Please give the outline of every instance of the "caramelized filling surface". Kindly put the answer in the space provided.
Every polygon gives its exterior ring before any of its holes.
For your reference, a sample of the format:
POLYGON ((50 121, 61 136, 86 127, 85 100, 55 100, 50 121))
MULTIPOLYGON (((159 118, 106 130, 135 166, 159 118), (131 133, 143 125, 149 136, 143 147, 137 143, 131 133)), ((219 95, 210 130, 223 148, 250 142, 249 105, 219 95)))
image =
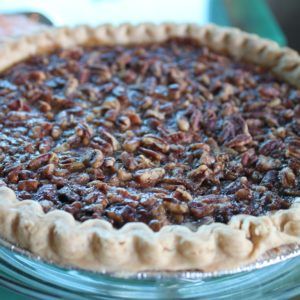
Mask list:
POLYGON ((171 40, 162 44, 121 47, 102 46, 58 51, 47 55, 35 56, 7 70, 0 79, 0 183, 13 189, 20 200, 31 199, 38 201, 46 212, 56 208, 69 212, 79 221, 97 218, 107 220, 118 228, 129 222, 139 221, 147 223, 153 230, 159 230, 162 226, 170 224, 183 224, 192 228, 215 221, 227 223, 235 214, 263 215, 270 211, 288 208, 296 196, 300 196, 299 174, 300 166, 300 92, 277 79, 263 68, 236 62, 229 58, 199 46, 191 40, 171 40))

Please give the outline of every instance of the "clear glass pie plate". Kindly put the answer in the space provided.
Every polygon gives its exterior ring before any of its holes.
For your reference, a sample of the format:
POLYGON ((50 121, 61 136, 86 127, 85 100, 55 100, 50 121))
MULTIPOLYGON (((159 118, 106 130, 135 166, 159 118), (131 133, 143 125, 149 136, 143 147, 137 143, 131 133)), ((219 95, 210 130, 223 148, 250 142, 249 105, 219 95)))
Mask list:
POLYGON ((166 273, 108 274, 102 274, 61 267, 44 261, 31 255, 25 251, 19 249, 0 239, 0 284, 9 289, 35 299, 161 299, 239 299, 243 298, 252 299, 264 298, 271 299, 279 295, 281 299, 287 299, 300 294, 300 247, 296 245, 271 252, 261 260, 246 267, 229 272, 215 273, 203 273, 194 271, 186 272, 166 273))

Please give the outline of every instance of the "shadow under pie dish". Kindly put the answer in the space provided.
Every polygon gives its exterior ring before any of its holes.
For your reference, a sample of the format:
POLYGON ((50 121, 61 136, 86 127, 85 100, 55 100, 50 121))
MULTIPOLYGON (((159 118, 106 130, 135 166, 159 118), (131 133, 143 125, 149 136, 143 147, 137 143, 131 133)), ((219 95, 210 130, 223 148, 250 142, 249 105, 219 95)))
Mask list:
POLYGON ((99 271, 190 270, 214 271, 234 268, 254 261, 270 249, 299 242, 300 236, 299 176, 300 162, 300 76, 300 59, 297 53, 289 49, 280 48, 277 44, 234 29, 206 26, 164 24, 160 25, 141 24, 137 26, 123 25, 119 27, 103 26, 95 28, 53 29, 5 44, 0 51, 0 66, 2 71, 0 82, 0 181, 0 234, 7 240, 44 258, 59 263, 99 271))

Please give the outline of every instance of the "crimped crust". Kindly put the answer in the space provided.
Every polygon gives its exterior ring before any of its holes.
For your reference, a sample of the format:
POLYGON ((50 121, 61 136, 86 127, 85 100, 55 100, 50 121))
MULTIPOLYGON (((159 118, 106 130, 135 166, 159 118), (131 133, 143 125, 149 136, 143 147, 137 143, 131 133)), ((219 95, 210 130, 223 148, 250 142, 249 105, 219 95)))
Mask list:
MULTIPOLYGON (((65 264, 98 271, 182 270, 191 269, 210 271, 232 268, 252 262, 268 250, 282 245, 300 242, 300 198, 296 198, 291 208, 261 217, 242 215, 233 217, 228 225, 216 223, 201 226, 196 233, 183 226, 174 225, 164 227, 156 234, 144 223, 129 223, 121 229, 114 229, 109 222, 98 220, 91 220, 80 223, 74 220, 71 214, 63 211, 53 211, 45 214, 38 203, 30 200, 18 201, 13 190, 0 186, 0 234, 11 242, 17 244, 46 259, 65 264)), ((276 43, 234 29, 220 28, 212 25, 201 27, 193 25, 175 25, 171 24, 157 25, 143 24, 138 26, 124 25, 115 28, 108 25, 92 28, 82 26, 72 29, 64 28, 46 31, 4 44, 0 50, 0 71, 32 55, 39 54, 57 48, 68 48, 76 45, 99 44, 132 44, 152 42, 161 42, 171 37, 190 37, 216 51, 224 52, 240 60, 244 60, 268 67, 281 78, 300 88, 300 57, 294 50, 280 48, 276 43)))

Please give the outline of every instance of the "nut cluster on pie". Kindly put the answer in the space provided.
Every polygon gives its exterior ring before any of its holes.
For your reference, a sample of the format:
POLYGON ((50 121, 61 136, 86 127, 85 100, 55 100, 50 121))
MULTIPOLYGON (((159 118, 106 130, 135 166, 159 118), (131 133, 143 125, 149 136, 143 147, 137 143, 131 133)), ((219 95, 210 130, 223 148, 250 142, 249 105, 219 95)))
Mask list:
POLYGON ((194 228, 213 222, 227 223, 233 215, 242 214, 257 216, 275 210, 288 208, 295 197, 300 195, 299 175, 300 167, 300 92, 269 74, 265 68, 239 62, 200 46, 191 39, 172 39, 162 43, 144 44, 136 46, 111 46, 79 47, 69 50, 59 50, 49 54, 35 56, 9 69, 1 75, 0 86, 0 149, 0 176, 4 184, 15 191, 19 200, 30 199, 38 201, 46 212, 56 209, 64 210, 72 214, 79 221, 96 218, 107 220, 118 228, 129 222, 144 222, 157 232, 164 225, 181 224, 194 228))

